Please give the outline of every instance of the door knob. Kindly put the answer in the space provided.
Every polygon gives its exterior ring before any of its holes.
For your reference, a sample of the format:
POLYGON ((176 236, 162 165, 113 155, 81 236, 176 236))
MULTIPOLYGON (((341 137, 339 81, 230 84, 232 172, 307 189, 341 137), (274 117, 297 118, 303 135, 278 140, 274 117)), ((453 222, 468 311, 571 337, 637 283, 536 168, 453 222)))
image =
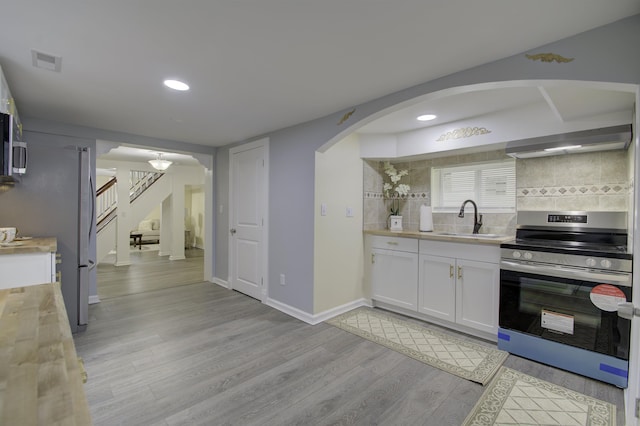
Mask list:
POLYGON ((236 230, 235 228, 231 228, 230 230, 230 234, 232 235, 236 234, 236 230))

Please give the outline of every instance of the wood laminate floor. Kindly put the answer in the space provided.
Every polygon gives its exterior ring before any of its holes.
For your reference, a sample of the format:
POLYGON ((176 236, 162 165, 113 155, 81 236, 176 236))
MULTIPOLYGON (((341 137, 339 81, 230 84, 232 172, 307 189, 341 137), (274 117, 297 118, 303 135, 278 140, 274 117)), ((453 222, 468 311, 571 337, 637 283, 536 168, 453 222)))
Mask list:
MULTIPOLYGON (((90 307, 90 322, 87 331, 75 336, 77 352, 84 360, 89 377, 85 387, 95 425, 427 425, 441 426, 461 424, 485 389, 480 385, 454 376, 327 324, 308 325, 248 297, 210 283, 197 283, 109 299, 90 307)), ((609 385, 510 355, 505 366, 618 405, 618 425, 624 425, 622 391, 609 385)))
POLYGON ((202 281, 204 276, 204 251, 196 248, 185 250, 186 259, 171 261, 168 256, 158 256, 157 245, 142 245, 141 251, 133 248, 130 252, 131 265, 121 266, 114 266, 115 255, 111 254, 102 262, 97 265, 97 285, 99 299, 104 299, 168 288, 202 281))

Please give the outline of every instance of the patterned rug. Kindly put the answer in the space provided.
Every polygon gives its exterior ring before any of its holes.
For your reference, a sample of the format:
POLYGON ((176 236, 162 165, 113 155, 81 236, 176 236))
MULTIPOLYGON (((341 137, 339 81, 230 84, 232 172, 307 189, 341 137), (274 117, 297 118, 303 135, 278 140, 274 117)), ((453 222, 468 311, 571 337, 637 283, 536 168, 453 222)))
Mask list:
POLYGON ((505 367, 501 367, 498 373, 489 385, 474 408, 462 426, 514 425, 560 425, 564 426, 589 425, 616 426, 616 408, 613 404, 592 398, 574 391, 535 378, 505 367))
POLYGON ((411 323, 396 318, 368 308, 359 308, 326 321, 330 324, 418 360, 432 366, 458 376, 484 385, 491 379, 508 355, 506 352, 470 342, 411 323))

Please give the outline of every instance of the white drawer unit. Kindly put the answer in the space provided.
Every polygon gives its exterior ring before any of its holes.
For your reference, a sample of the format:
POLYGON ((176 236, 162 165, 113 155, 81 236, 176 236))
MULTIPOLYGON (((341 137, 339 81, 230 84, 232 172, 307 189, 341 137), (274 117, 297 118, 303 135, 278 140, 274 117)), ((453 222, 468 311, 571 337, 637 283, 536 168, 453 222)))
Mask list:
POLYGON ((0 255, 0 289, 42 284, 56 281, 56 258, 55 253, 45 252, 40 253, 35 253, 13 254, 0 255))
POLYGON ((417 239, 410 238, 394 237, 382 236, 372 235, 374 236, 369 236, 370 242, 372 248, 385 249, 417 253, 419 248, 417 239))

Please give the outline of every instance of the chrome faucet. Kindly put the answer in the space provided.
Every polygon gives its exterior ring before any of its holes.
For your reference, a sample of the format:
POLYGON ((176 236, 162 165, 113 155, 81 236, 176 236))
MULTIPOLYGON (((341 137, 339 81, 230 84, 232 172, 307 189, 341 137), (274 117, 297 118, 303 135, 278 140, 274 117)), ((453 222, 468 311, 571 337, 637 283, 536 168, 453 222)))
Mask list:
POLYGON ((466 204, 470 202, 473 205, 474 209, 474 221, 473 234, 478 234, 479 230, 482 225, 482 215, 478 215, 478 211, 476 203, 472 200, 469 199, 464 201, 460 209, 460 211, 458 217, 463 218, 464 216, 464 211, 466 204))

